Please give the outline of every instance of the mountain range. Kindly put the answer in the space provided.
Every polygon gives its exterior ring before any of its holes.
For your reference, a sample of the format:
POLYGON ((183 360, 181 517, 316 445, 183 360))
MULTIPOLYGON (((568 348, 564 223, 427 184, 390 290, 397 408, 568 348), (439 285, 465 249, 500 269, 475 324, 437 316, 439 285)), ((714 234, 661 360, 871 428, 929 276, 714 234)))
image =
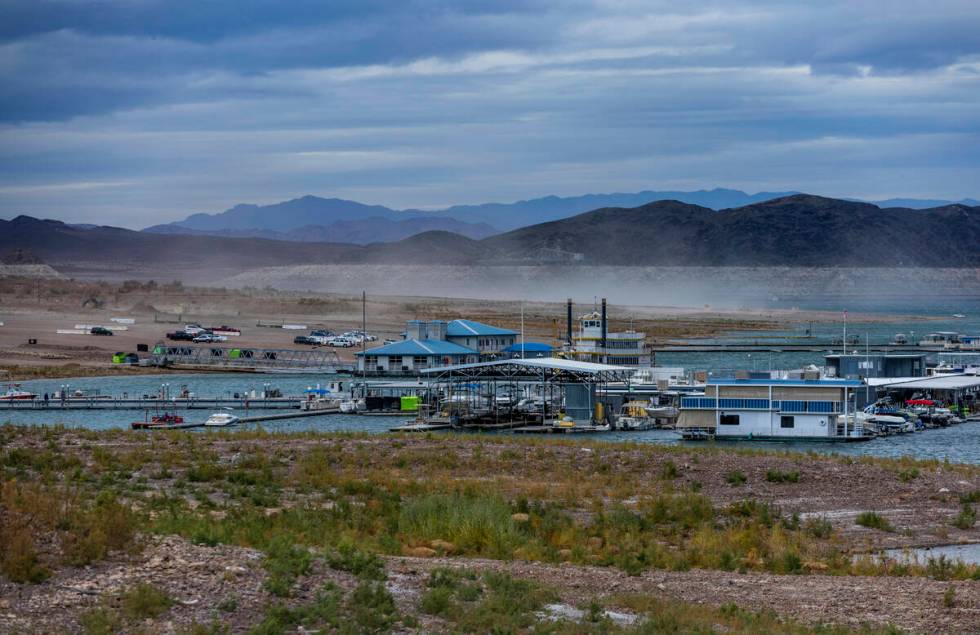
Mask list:
POLYGON ((259 238, 190 234, 171 239, 149 233, 109 227, 79 228, 64 223, 22 216, 0 223, 0 253, 24 248, 52 265, 104 270, 127 269, 208 270, 214 268, 239 270, 266 266, 349 263, 354 264, 543 265, 552 264, 650 266, 931 267, 980 267, 980 207, 954 204, 922 210, 877 207, 873 204, 798 194, 729 209, 715 210, 678 201, 660 201, 631 208, 607 207, 477 240, 446 231, 427 231, 392 243, 376 242, 365 245, 331 242, 294 242, 259 238))
MULTIPOLYGON (((303 242, 337 242, 357 244, 376 242, 394 242, 425 231, 448 231, 474 239, 481 239, 502 232, 569 217, 591 210, 610 207, 631 208, 662 200, 674 200, 715 210, 735 208, 793 195, 798 192, 761 192, 750 194, 737 190, 716 188, 712 190, 684 191, 645 191, 633 193, 592 194, 574 197, 551 196, 508 203, 490 203, 478 205, 460 205, 433 211, 414 209, 399 210, 342 199, 308 196, 270 205, 241 204, 217 214, 195 213, 180 221, 148 227, 144 231, 155 233, 211 235, 233 237, 250 237, 303 242)), ((890 199, 876 203, 879 207, 932 208, 953 203, 941 200, 890 199)), ((969 206, 980 205, 978 201, 968 199, 957 202, 969 206)))

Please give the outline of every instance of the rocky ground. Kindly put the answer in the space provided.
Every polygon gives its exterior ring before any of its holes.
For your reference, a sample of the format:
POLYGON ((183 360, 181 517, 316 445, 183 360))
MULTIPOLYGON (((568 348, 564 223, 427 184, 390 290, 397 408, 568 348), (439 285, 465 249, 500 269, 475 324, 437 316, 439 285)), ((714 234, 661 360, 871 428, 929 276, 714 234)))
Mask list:
MULTIPOLYGON (((980 584, 972 581, 944 582, 921 578, 846 577, 814 575, 797 576, 693 570, 684 572, 650 571, 634 577, 612 568, 471 559, 393 557, 385 559, 389 590, 402 614, 418 619, 418 630, 432 632, 450 631, 450 625, 420 610, 429 572, 436 567, 463 568, 477 572, 502 570, 519 579, 534 580, 558 595, 546 610, 574 619, 592 600, 600 600, 622 624, 630 624, 642 618, 615 602, 622 595, 644 595, 666 600, 719 607, 733 603, 746 610, 772 612, 812 624, 895 626, 913 633, 974 633, 980 621, 980 584)), ((262 586, 267 577, 260 551, 239 547, 195 545, 175 536, 149 540, 142 552, 134 556, 121 556, 85 569, 67 569, 40 585, 24 586, 0 583, 0 632, 71 633, 83 631, 80 616, 106 604, 123 591, 143 582, 168 591, 175 603, 162 615, 131 625, 147 633, 185 632, 193 626, 219 623, 234 633, 245 632, 260 622, 268 606, 278 600, 262 586)), ((303 605, 329 580, 349 593, 357 584, 355 576, 317 561, 311 571, 296 582, 290 604, 303 605)))

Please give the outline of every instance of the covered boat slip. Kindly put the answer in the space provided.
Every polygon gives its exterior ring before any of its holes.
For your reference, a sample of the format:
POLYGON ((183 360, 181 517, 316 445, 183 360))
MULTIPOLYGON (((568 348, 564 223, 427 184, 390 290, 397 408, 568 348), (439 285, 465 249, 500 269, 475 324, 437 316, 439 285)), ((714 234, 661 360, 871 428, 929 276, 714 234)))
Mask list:
POLYGON ((586 426, 607 421, 611 413, 607 404, 600 400, 597 393, 611 382, 627 382, 634 369, 625 367, 554 358, 516 359, 457 365, 423 370, 421 374, 426 378, 430 396, 439 395, 438 404, 430 400, 425 405, 430 414, 424 420, 438 422, 449 420, 455 425, 486 429, 523 427, 563 422, 570 426, 586 426))
POLYGON ((969 418, 975 418, 980 410, 980 375, 961 373, 918 378, 868 379, 868 385, 872 387, 879 397, 890 396, 893 401, 902 402, 912 399, 927 399, 935 401, 939 405, 946 405, 956 409, 963 414, 973 415, 969 418))
POLYGON ((862 383, 854 380, 749 380, 711 380, 705 388, 705 395, 684 397, 681 402, 681 412, 675 427, 687 438, 802 440, 857 440, 865 438, 861 426, 848 422, 848 416, 854 413, 855 390, 862 388, 862 383))

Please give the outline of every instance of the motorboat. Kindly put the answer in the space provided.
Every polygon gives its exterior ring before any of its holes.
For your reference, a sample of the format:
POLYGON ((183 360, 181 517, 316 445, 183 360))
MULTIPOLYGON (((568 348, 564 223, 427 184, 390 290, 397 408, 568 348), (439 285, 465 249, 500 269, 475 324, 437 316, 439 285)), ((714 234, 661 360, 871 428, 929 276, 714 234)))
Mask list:
POLYGON ((132 422, 131 429, 177 429, 186 427, 185 422, 183 417, 174 413, 165 413, 154 415, 140 422, 132 422))
POLYGON ((616 429, 628 431, 638 431, 649 430, 657 427, 657 423, 656 419, 648 414, 649 404, 641 401, 631 401, 623 404, 619 414, 614 421, 616 429))
POLYGON ((348 399, 340 402, 339 407, 341 413, 346 413, 351 414, 366 409, 366 403, 364 399, 348 399))
POLYGON ((37 399, 38 394, 27 391, 21 390, 19 384, 10 384, 4 393, 0 395, 0 401, 29 400, 37 399))
POLYGON ((204 427, 225 427, 234 425, 238 423, 240 418, 230 413, 224 412, 218 412, 210 415, 204 423, 204 427))

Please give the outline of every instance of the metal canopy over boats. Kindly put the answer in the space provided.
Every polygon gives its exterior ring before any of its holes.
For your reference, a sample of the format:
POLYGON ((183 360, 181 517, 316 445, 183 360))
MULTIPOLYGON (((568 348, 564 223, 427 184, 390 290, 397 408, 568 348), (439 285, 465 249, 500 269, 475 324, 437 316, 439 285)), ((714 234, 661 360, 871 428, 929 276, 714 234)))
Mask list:
POLYGON ((543 378, 547 381, 557 381, 599 383, 627 381, 636 369, 627 367, 556 358, 533 358, 531 359, 514 359, 447 366, 420 370, 421 374, 436 379, 443 379, 450 376, 458 378, 520 378, 539 379, 543 378))
POLYGON ((915 390, 966 390, 980 388, 980 375, 964 374, 944 375, 911 380, 901 379, 890 382, 881 382, 881 386, 915 390))

